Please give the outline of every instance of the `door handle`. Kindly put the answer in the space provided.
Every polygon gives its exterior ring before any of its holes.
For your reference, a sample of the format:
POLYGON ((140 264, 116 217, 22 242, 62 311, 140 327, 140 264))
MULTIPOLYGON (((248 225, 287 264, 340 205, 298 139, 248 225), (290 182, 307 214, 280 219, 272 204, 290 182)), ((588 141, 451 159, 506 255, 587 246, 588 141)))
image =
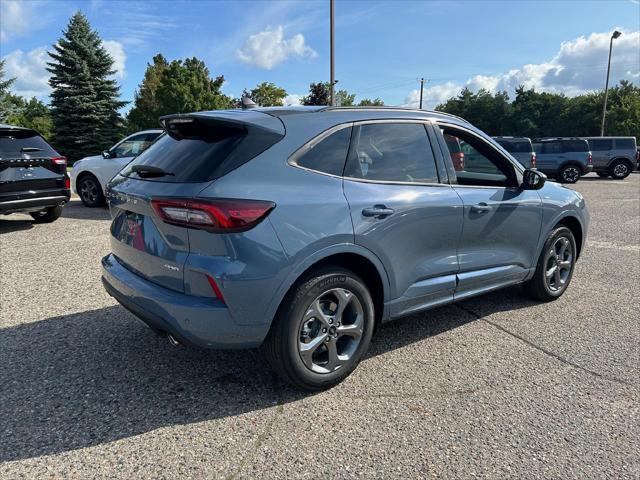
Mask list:
POLYGON ((492 210, 491 206, 483 202, 479 203, 479 204, 471 206, 471 212, 483 214, 488 212, 492 210))
POLYGON ((372 207, 362 209, 362 215, 365 217, 384 218, 393 214, 395 210, 388 208, 384 205, 375 205, 372 207))

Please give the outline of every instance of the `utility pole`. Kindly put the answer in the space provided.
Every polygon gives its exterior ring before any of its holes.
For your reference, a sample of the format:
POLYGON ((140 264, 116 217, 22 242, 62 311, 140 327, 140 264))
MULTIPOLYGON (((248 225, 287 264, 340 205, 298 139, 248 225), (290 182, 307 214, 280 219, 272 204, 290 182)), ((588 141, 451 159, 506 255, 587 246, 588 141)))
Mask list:
POLYGON ((610 45, 608 61, 607 74, 605 88, 605 93, 603 111, 602 115, 601 130, 601 136, 604 136, 605 122, 607 104, 608 92, 608 86, 610 73, 610 69, 612 50, 612 46, 613 40, 618 38, 622 33, 616 30, 612 34, 610 41, 610 45))
POLYGON ((330 0, 330 105, 333 106, 335 105, 335 101, 334 88, 335 82, 334 59, 334 0, 330 0))
POLYGON ((419 109, 422 109, 423 103, 423 92, 424 78, 421 78, 420 81, 420 94, 419 109))

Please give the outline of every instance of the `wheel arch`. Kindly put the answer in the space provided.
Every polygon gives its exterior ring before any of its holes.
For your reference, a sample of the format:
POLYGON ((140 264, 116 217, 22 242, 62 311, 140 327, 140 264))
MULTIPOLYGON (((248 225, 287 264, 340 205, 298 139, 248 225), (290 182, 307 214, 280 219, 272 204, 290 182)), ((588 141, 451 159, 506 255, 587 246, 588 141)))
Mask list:
POLYGON ((75 184, 76 190, 79 194, 79 184, 82 178, 87 177, 85 176, 90 176, 94 177, 100 188, 103 195, 104 195, 104 189, 97 176, 92 171, 88 170, 83 170, 83 171, 79 173, 76 177, 75 184))
POLYGON ((560 226, 564 226, 569 229, 572 233, 575 239, 576 243, 577 253, 576 257, 579 258, 582 250, 584 234, 582 225, 576 216, 569 215, 562 218, 554 225, 554 229, 560 226))

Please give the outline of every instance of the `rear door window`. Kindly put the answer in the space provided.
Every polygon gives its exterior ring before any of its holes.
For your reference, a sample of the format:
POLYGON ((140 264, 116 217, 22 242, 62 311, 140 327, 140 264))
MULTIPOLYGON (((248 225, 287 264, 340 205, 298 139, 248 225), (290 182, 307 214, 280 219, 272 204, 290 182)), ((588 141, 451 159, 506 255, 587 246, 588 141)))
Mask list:
POLYGON ((374 123, 355 126, 352 137, 351 146, 344 175, 353 178, 377 181, 423 183, 438 183, 439 179, 434 155, 424 125, 420 123, 374 123))
POLYGON ((313 141, 303 147, 299 157, 294 161, 298 166, 310 169, 316 171, 341 176, 343 172, 349 148, 349 144, 351 136, 351 127, 345 127, 327 136, 316 142, 313 141))
POLYGON ((555 154, 564 153, 563 145, 559 142, 543 142, 542 145, 542 153, 545 154, 555 154))
POLYGON ((524 141, 509 141, 499 140, 498 143, 506 150, 511 153, 531 153, 532 149, 531 143, 524 141))
POLYGON ((588 141, 588 142, 592 151, 607 151, 612 149, 612 139, 592 139, 588 141))
POLYGON ((563 140, 562 143, 564 148, 564 152, 585 152, 589 151, 589 147, 586 140, 563 140))

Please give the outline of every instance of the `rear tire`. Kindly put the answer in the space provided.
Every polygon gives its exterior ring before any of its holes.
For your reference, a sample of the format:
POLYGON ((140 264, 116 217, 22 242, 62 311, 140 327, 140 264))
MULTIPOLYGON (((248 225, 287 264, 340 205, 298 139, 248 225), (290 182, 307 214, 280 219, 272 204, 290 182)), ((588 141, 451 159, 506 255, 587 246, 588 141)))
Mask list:
POLYGON ((354 370, 368 349, 375 324, 374 306, 370 293, 362 280, 352 272, 337 266, 325 266, 304 277, 292 290, 283 301, 274 320, 270 331, 263 345, 263 350, 270 365, 279 376, 296 387, 308 391, 316 391, 328 388, 340 382, 354 370))
POLYGON ((563 183, 567 183, 572 184, 577 182, 580 178, 582 174, 582 169, 576 165, 570 164, 562 167, 559 173, 559 180, 563 183))
POLYGON ((105 199, 100 184, 95 176, 89 173, 85 173, 77 180, 77 187, 78 193, 84 205, 90 208, 98 207, 104 205, 105 199))
POLYGON ((552 231, 546 241, 537 263, 536 270, 533 277, 524 284, 525 291, 534 298, 546 302, 557 300, 566 290, 571 280, 575 266, 577 251, 575 239, 570 229, 561 225, 552 231))
POLYGON ((33 218, 35 223, 51 223, 58 219, 62 215, 63 207, 61 206, 50 207, 40 212, 34 212, 30 213, 31 217, 33 218))
POLYGON ((630 163, 624 160, 615 160, 609 168, 609 173, 613 179, 621 180, 627 177, 632 171, 632 167, 630 163))

